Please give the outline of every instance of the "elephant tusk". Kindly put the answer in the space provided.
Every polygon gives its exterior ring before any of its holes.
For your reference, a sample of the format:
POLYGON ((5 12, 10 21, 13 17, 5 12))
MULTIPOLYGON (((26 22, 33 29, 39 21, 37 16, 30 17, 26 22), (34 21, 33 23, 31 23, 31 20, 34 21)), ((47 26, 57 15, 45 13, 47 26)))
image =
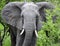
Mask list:
POLYGON ((38 34, 36 29, 35 32, 36 37, 38 37, 38 34))
POLYGON ((24 32, 24 29, 23 29, 20 34, 21 36, 24 32))

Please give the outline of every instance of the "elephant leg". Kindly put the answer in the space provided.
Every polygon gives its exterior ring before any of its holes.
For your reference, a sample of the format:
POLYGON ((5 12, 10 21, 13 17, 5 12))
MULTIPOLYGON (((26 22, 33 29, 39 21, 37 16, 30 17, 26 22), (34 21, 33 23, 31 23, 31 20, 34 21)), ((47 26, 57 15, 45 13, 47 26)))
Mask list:
POLYGON ((16 37, 15 36, 11 34, 11 46, 15 46, 16 44, 16 37))
POLYGON ((31 42, 31 46, 36 46, 36 42, 37 38, 36 37, 35 32, 33 32, 32 41, 31 42))
POLYGON ((17 37, 16 42, 16 46, 22 46, 24 39, 25 35, 25 31, 21 36, 20 34, 20 30, 17 30, 17 37))
POLYGON ((15 46, 16 42, 16 38, 13 32, 13 30, 9 29, 9 31, 11 39, 11 46, 15 46))

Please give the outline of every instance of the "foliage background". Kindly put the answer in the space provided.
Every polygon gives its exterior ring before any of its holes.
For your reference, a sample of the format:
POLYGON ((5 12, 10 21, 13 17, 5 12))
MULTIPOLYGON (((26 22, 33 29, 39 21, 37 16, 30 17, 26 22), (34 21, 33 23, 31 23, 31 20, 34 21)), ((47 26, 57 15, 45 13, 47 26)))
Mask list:
MULTIPOLYGON (((47 22, 43 22, 43 28, 38 32, 39 36, 37 40, 37 46, 60 46, 60 0, 27 0, 27 1, 33 1, 33 2, 41 2, 41 1, 47 1, 47 2, 50 2, 54 4, 56 8, 51 13, 50 10, 46 10, 46 18, 47 18, 47 22), (56 15, 57 16, 57 18, 54 24, 52 20, 52 16, 56 15), (48 31, 48 35, 49 37, 46 36, 46 31, 48 31)), ((5 23, 2 22, 2 18, 1 18, 1 11, 5 5, 5 4, 7 4, 8 2, 12 2, 12 1, 24 1, 24 0, 0 0, 0 42, 1 42, 1 40, 4 40, 2 41, 3 44, 2 44, 3 46, 11 46, 10 36, 9 33, 7 31, 8 29, 7 25, 5 23), (4 36, 6 36, 4 37, 4 36), (4 39, 3 39, 4 38, 4 39)), ((0 43, 1 44, 1 43, 0 43)))

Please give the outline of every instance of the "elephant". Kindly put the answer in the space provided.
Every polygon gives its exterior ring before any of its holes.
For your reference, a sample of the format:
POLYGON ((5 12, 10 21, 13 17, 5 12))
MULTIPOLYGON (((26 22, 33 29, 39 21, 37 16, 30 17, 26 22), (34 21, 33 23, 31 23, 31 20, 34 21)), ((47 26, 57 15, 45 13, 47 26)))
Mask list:
POLYGON ((51 10, 55 8, 55 7, 52 3, 48 2, 36 2, 38 3, 30 2, 10 2, 4 6, 2 12, 2 17, 4 22, 8 24, 9 28, 9 32, 11 36, 11 46, 36 46, 36 42, 38 35, 37 31, 38 33, 39 29, 40 31, 43 25, 42 22, 45 21, 46 21, 46 19, 45 10, 43 9, 51 9, 51 10))

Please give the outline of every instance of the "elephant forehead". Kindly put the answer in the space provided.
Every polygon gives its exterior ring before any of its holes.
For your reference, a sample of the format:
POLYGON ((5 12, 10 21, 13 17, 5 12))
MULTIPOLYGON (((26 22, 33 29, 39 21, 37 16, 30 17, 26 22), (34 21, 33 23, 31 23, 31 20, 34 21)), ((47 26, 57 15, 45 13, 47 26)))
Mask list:
POLYGON ((22 10, 25 9, 33 9, 38 10, 38 6, 36 4, 32 3, 27 3, 22 6, 22 10))

